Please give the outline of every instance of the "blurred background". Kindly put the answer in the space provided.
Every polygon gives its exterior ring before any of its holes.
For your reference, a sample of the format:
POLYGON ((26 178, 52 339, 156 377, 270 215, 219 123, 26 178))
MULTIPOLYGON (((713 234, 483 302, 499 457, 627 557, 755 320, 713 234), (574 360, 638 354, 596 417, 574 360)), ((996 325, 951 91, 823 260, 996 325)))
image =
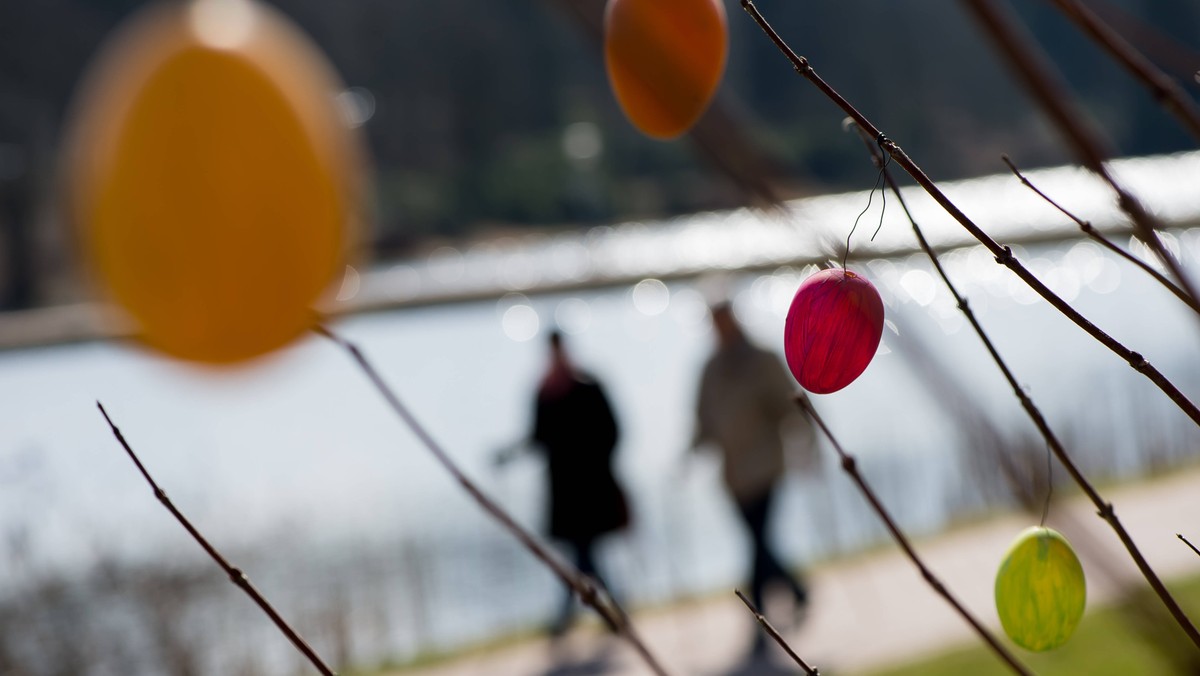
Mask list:
MULTIPOLYGON (((438 3, 365 1, 334 3, 298 0, 276 4, 317 42, 351 88, 347 100, 364 127, 376 168, 378 200, 371 252, 379 260, 428 252, 439 241, 480 240, 536 230, 552 231, 737 206, 767 194, 794 197, 868 186, 875 174, 852 138, 836 133, 839 115, 815 90, 794 79, 788 65, 734 2, 728 6, 732 50, 717 101, 693 137, 670 143, 648 141, 624 120, 607 86, 599 40, 602 0, 535 0, 511 3, 457 0, 438 3)), ((998 154, 1007 152, 1024 168, 1061 163, 1070 159, 957 4, 892 3, 886 6, 853 1, 784 3, 771 7, 771 18, 831 83, 909 151, 936 180, 1002 172, 998 154)), ((5 258, 0 276, 0 307, 15 308, 65 302, 80 297, 67 239, 53 213, 54 161, 65 105, 104 35, 143 3, 52 0, 29 7, 17 2, 1 9, 0 187, 5 258)), ((1123 155, 1146 155, 1191 147, 1186 136, 1134 82, 1042 0, 1014 3, 1123 155)), ((1100 0, 1089 4, 1193 90, 1200 8, 1168 0, 1100 0)))
MULTIPOLYGON (((601 0, 294 1, 274 3, 319 44, 349 87, 338 98, 348 121, 364 130, 375 171, 373 230, 338 294, 339 330, 359 343, 469 473, 532 530, 544 528, 542 466, 531 458, 497 471, 493 455, 528 434, 547 328, 559 326, 580 363, 606 382, 623 430, 616 465, 632 499, 633 527, 601 551, 615 584, 634 608, 661 607, 723 591, 740 580, 746 562, 739 528, 711 458, 685 476, 677 468, 690 438, 698 373, 712 345, 705 303, 728 296, 754 341, 781 352, 782 321, 797 284, 821 264, 835 258, 877 175, 857 135, 843 131, 840 113, 794 73, 735 2, 727 2, 732 51, 718 97, 692 134, 670 143, 647 140, 626 123, 606 84, 600 38, 601 0)), ((278 674, 302 671, 296 656, 157 505, 114 443, 93 403, 101 399, 170 495, 333 660, 347 669, 406 664, 539 630, 559 603, 556 581, 473 506, 396 421, 340 352, 314 337, 234 374, 197 371, 110 337, 101 296, 87 284, 60 205, 57 158, 65 108, 102 39, 142 2, 49 0, 0 6, 0 472, 0 674, 278 674)), ((842 1, 763 3, 763 11, 798 52, 924 167, 962 207, 1088 317, 1149 358, 1187 393, 1200 394, 1195 317, 1144 275, 1079 235, 1074 226, 999 171, 1006 152, 1057 199, 1141 254, 1105 189, 1068 164, 1064 148, 956 3, 842 1)), ((850 389, 817 402, 906 528, 927 536, 999 509, 1018 509, 1044 478, 1045 449, 911 237, 909 225, 892 201, 881 217, 877 192, 850 259, 879 286, 890 316, 877 360, 850 389), (996 471, 1000 451, 1019 457, 1014 475, 996 471)), ((915 213, 1014 369, 1092 476, 1112 483, 1174 471, 1196 462, 1198 431, 1158 391, 1034 297, 920 194, 908 191, 915 213)), ((1200 158, 1193 142, 1153 100, 1044 1, 1012 3, 1123 156, 1119 173, 1173 228, 1164 238, 1192 270, 1200 253, 1200 158)), ((855 555, 887 539, 834 462, 791 474, 775 523, 788 562, 804 566, 855 555)), ((1200 5, 1167 0, 1096 0, 1087 3, 1196 96, 1200 53, 1200 5)), ((1195 524, 1193 513, 1165 522, 1169 530, 1195 524)))

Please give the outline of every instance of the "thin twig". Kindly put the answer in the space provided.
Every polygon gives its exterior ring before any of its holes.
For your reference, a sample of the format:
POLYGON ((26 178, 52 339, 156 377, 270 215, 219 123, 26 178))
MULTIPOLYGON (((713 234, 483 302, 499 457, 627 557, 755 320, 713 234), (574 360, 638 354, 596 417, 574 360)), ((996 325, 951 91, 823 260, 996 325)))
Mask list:
POLYGON ((1106 51, 1149 90, 1153 98, 1177 118, 1180 122, 1196 139, 1200 140, 1200 108, 1176 80, 1165 73, 1088 7, 1077 0, 1048 0, 1106 51))
POLYGON ((1200 299, 1200 295, 1179 262, 1165 247, 1158 235, 1162 225, 1139 200, 1122 186, 1103 163, 1113 155, 1104 140, 1087 125, 1081 112, 1065 94, 1066 88, 1049 61, 1012 14, 992 0, 964 0, 966 4, 1025 82, 1027 87, 1066 139, 1081 163, 1108 183, 1117 196, 1119 206, 1130 218, 1136 236, 1144 242, 1164 264, 1192 299, 1200 299))
MULTIPOLYGON (((1036 46, 1011 12, 992 0, 964 0, 966 4, 1025 82, 1027 87, 1063 134, 1082 163, 1108 183, 1118 197, 1118 203, 1132 221, 1135 235, 1145 243, 1167 267, 1193 302, 1188 305, 1196 310, 1200 296, 1176 258, 1167 251, 1158 235, 1161 225, 1138 200, 1123 188, 1103 163, 1111 155, 1100 136, 1084 123, 1084 118, 1071 99, 1063 93, 1066 89, 1047 58, 1036 46)), ((1134 556, 1135 561, 1176 621, 1196 647, 1200 650, 1200 633, 1140 556, 1134 556)), ((1101 516, 1112 524, 1132 555, 1137 551, 1124 529, 1119 529, 1110 505, 1099 507, 1101 516)))
POLYGON ((113 434, 150 486, 156 498, 179 522, 184 528, 229 577, 232 583, 240 588, 263 610, 279 629, 322 675, 331 676, 335 673, 308 644, 279 614, 254 586, 243 571, 229 563, 224 557, 191 523, 174 505, 167 495, 157 484, 105 410, 101 403, 97 401, 97 406, 110 427, 113 434))
POLYGON ((626 613, 604 588, 593 579, 554 555, 530 533, 520 525, 500 506, 471 481, 408 409, 355 344, 322 326, 314 330, 345 349, 393 410, 437 460, 484 511, 492 517, 588 605, 598 613, 612 631, 625 638, 657 676, 667 676, 668 672, 663 668, 637 634, 626 613))
POLYGON ((911 226, 919 245, 931 262, 936 271, 955 301, 956 306, 968 321, 1010 386, 1014 394, 1042 434, 1048 446, 1047 461, 1047 487, 1041 521, 1044 526, 1051 501, 1053 486, 1050 480, 1050 449, 1062 448, 1039 409, 1021 386, 979 321, 968 301, 958 290, 951 280, 941 263, 940 257, 929 243, 911 212, 895 179, 887 168, 886 158, 862 128, 855 125, 875 165, 880 168, 888 187, 892 190, 911 226))
MULTIPOLYGON (((1109 524, 1123 544, 1148 583, 1176 621, 1194 642, 1198 639, 1196 629, 1139 549, 1116 515, 1113 505, 1105 500, 1077 466, 1049 425, 1043 414, 1023 388, 981 325, 967 301, 959 292, 946 273, 936 253, 929 244, 911 213, 893 177, 884 164, 883 159, 863 129, 859 129, 876 165, 881 166, 886 181, 892 190, 909 220, 920 245, 932 262, 936 270, 955 300, 958 307, 977 334, 1017 398, 1049 448, 1097 509, 1097 514, 1109 524)), ((1048 470, 1047 477, 1048 490, 1042 520, 1044 524, 1052 486, 1048 470)))
POLYGON ((1200 305, 1185 292, 1165 276, 1141 259, 1112 242, 1095 228, 1090 222, 1081 219, 1054 200, 1033 184, 1019 170, 1007 155, 1002 155, 1001 159, 1018 179, 1027 187, 1079 226, 1080 230, 1090 238, 1122 258, 1132 263, 1151 276, 1195 311, 1200 312, 1200 305))
POLYGON ((782 636, 767 619, 740 590, 734 590, 737 596, 750 611, 765 631, 809 676, 819 676, 820 672, 817 668, 809 665, 794 651, 782 636))
POLYGON ((1177 537, 1196 553, 1198 555, 1200 555, 1200 549, 1199 549, 1189 541, 1186 537, 1181 534, 1177 534, 1177 537))
POLYGON ((806 395, 802 391, 794 398, 799 406, 813 419, 837 452, 842 468, 857 486, 897 543, 917 568, 925 581, 952 606, 955 611, 967 622, 999 658, 1018 674, 1031 675, 1031 671, 1024 665, 987 630, 958 600, 933 572, 927 567, 858 469, 856 459, 844 450, 806 395))
MULTIPOLYGON (((989 473, 998 468, 1005 481, 1024 509, 1033 514, 1038 500, 1010 453, 1019 449, 1007 440, 1005 434, 983 410, 958 379, 949 374, 944 363, 936 358, 927 344, 911 331, 901 331, 893 337, 892 347, 905 355, 906 366, 919 375, 918 382, 943 405, 947 419, 957 426, 972 456, 983 463, 978 467, 989 473)), ((1096 575, 1119 587, 1124 585, 1124 561, 1108 554, 1095 534, 1085 529, 1075 529, 1071 542, 1078 552, 1091 554, 1095 568, 1088 571, 1089 585, 1093 584, 1096 575)), ((1144 594, 1134 594, 1128 612, 1121 612, 1121 620, 1137 627, 1155 626, 1163 621, 1159 600, 1144 594)), ((1072 511, 1061 511, 1056 520, 1069 527, 1078 520, 1072 511)), ((1180 653, 1175 663, 1186 665, 1179 672, 1192 673, 1186 666, 1192 655, 1180 653)), ((1019 445, 1026 442, 1018 438, 1015 443, 1019 445)), ((1165 637, 1170 632, 1161 632, 1165 637)))
POLYGON ((1009 269, 1057 310, 1152 382, 1198 425, 1200 425, 1200 409, 1185 396, 1179 389, 1140 354, 1131 350, 1089 321, 1024 267, 1008 247, 1002 246, 989 236, 950 200, 900 146, 886 136, 868 119, 817 74, 806 58, 797 55, 770 26, 751 0, 741 0, 743 7, 790 62, 797 73, 813 84, 845 113, 872 136, 880 146, 900 166, 944 209, 995 256, 996 261, 1009 269))
POLYGON ((1041 517, 1039 523, 1040 528, 1045 526, 1048 514, 1053 495, 1053 487, 1054 489, 1053 477, 1052 454, 1049 446, 1047 446, 1046 461, 1046 492, 1041 517))

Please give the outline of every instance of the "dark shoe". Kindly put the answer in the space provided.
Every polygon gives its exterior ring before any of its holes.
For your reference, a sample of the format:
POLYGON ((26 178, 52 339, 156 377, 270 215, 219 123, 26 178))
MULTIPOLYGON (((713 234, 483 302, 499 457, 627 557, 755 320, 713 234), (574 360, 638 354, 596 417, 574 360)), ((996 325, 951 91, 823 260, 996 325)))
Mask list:
POLYGON ((803 578, 792 578, 791 587, 794 601, 797 606, 802 606, 808 603, 809 596, 808 587, 803 578))
POLYGON ((793 588, 793 619, 792 629, 795 630, 804 624, 809 614, 809 595, 807 587, 803 582, 797 581, 793 588))
POLYGON ((807 602, 803 603, 798 603, 794 604, 791 630, 796 631, 805 624, 809 616, 809 608, 807 602))
POLYGON ((765 632, 760 629, 755 634, 750 652, 750 659, 754 662, 762 662, 768 660, 771 641, 765 632))
POLYGON ((574 613, 569 613, 558 618, 550 627, 548 633, 552 640, 561 640, 569 631, 574 623, 574 613))

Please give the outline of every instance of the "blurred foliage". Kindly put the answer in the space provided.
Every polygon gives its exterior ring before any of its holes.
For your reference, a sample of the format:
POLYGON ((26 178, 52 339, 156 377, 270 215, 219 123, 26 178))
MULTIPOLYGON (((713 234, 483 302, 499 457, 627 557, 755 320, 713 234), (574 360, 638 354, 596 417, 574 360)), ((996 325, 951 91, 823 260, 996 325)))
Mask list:
MULTIPOLYGON (((350 86, 363 87, 375 96, 375 116, 365 125, 378 176, 377 230, 372 237, 381 255, 401 253, 429 235, 462 236, 502 228, 589 223, 681 213, 743 204, 748 198, 685 139, 664 144, 641 137, 621 116, 607 85, 598 35, 584 27, 599 24, 603 0, 447 0, 431 3, 402 0, 280 0, 276 4, 317 40, 350 86), (562 151, 562 131, 577 121, 596 124, 604 151, 590 162, 572 162, 562 151)), ((1067 161, 1059 143, 956 2, 828 0, 821 2, 767 2, 762 9, 796 50, 809 57, 820 73, 909 151, 937 179, 1000 172, 999 154, 1009 152, 1024 168, 1067 161)), ((49 201, 58 131, 72 91, 104 35, 142 3, 129 0, 46 0, 0 3, 0 151, 0 238, 0 248, 13 252, 39 246, 28 242, 29 203, 49 201)), ((787 196, 870 185, 874 173, 857 139, 839 132, 840 114, 811 87, 799 80, 734 0, 725 0, 731 28, 731 54, 717 103, 754 144, 780 193, 787 196)), ((1147 154, 1192 147, 1192 143, 1142 90, 1042 0, 1015 0, 1016 6, 1101 125, 1124 155, 1147 154)), ((1148 49, 1161 66, 1196 92, 1193 75, 1200 38, 1200 5, 1169 0, 1095 0, 1089 3, 1148 49)), ((24 273, 19 255, 0 262, 0 279, 24 273)), ((39 294, 8 281, 0 289, 19 288, 22 299, 0 299, 0 305, 23 304, 39 294)))

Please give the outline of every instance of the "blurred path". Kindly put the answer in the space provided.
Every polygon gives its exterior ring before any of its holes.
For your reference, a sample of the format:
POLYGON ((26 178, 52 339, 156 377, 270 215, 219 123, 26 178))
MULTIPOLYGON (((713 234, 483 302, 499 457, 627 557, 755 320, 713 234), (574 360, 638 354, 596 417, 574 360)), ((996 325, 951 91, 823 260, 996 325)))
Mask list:
MULTIPOLYGON (((798 629, 778 627, 801 656, 825 673, 836 674, 861 671, 893 662, 901 663, 975 638, 967 626, 926 586, 907 559, 890 543, 875 552, 821 566, 810 572, 813 597, 808 620, 798 629)), ((780 653, 775 664, 747 664, 743 659, 749 648, 753 621, 732 592, 726 596, 635 614, 636 625, 651 648, 677 676, 766 676, 797 673, 780 653)), ((1151 564, 1165 578, 1200 574, 1200 559, 1175 537, 1178 531, 1200 542, 1200 470, 1190 469, 1174 475, 1103 491, 1151 564)), ((407 676, 535 676, 640 675, 649 673, 626 646, 589 627, 577 631, 558 647, 540 639, 430 667, 395 672, 407 676)), ((1036 517, 1007 515, 916 542, 918 551, 965 605, 991 626, 999 627, 992 600, 993 577, 1002 555, 1019 531, 1038 522, 1036 517)), ((1100 556, 1124 579, 1144 584, 1118 540, 1084 500, 1077 496, 1053 506, 1047 524, 1062 531, 1076 545, 1088 577, 1090 607, 1111 600, 1118 586, 1097 565, 1100 556)))

